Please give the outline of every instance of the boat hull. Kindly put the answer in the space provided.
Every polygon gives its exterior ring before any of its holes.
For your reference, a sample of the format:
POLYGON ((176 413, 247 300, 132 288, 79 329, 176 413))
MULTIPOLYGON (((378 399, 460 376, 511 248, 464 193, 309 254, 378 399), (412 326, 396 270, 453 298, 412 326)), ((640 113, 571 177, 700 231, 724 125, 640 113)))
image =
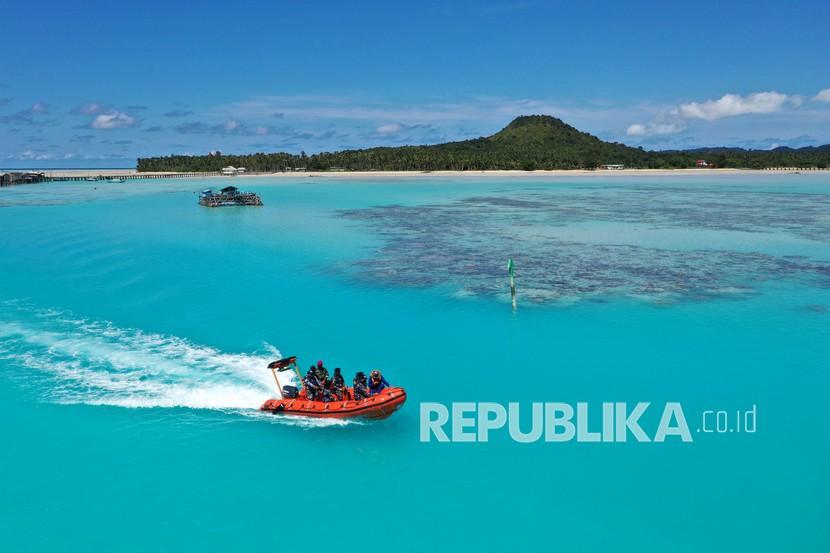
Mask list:
POLYGON ((309 400, 303 396, 293 399, 269 399, 261 406, 260 410, 281 415, 288 415, 321 418, 356 418, 383 419, 388 417, 401 407, 406 400, 406 393, 404 389, 399 387, 388 387, 378 394, 359 401, 351 400, 326 402, 309 400))

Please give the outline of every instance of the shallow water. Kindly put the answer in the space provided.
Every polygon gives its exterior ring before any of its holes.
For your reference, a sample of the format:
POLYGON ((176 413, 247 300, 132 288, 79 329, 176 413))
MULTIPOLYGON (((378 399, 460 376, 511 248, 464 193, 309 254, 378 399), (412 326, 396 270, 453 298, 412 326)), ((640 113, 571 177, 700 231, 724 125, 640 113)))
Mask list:
POLYGON ((376 550, 378 533, 393 533, 402 550, 512 547, 515 543, 566 551, 825 551, 830 545, 827 416, 830 327, 830 179, 824 175, 741 175, 728 177, 502 178, 351 180, 319 178, 233 181, 262 195, 264 208, 198 208, 197 191, 223 181, 42 184, 0 190, 0 392, 4 445, 0 452, 0 535, 11 551, 40 551, 74 544, 73 550, 222 550, 318 545, 316 526, 376 550), (422 401, 683 402, 694 443, 514 443, 504 433, 478 444, 419 442, 418 405, 422 401), (406 407, 381 423, 322 422, 263 416, 255 408, 274 391, 265 363, 283 354, 343 367, 346 374, 378 367, 410 393, 406 407), (698 435, 700 411, 747 409, 757 404, 757 434, 698 435), (510 311, 505 268, 508 255, 516 259, 519 309, 510 311))

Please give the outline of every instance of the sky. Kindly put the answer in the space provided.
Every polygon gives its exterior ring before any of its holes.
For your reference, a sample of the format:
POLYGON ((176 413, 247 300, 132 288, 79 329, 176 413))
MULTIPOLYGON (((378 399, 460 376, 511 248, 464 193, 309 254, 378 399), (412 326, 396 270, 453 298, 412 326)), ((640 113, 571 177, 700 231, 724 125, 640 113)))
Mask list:
POLYGON ((830 1, 725 2, 458 1, 386 2, 179 2, 175 0, 47 2, 3 0, 0 42, 0 167, 131 167, 137 157, 176 154, 325 151, 386 145, 438 143, 493 134, 520 114, 549 114, 601 138, 651 149, 733 146, 762 149, 830 143, 830 1))

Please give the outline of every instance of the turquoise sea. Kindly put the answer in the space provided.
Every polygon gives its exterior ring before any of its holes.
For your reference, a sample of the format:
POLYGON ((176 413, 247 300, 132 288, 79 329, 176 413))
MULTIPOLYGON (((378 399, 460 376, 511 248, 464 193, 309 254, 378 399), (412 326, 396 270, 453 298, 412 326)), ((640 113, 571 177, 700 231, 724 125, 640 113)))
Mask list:
POLYGON ((830 174, 792 175, 561 177, 317 177, 38 184, 0 190, 0 538, 3 551, 272 551, 326 547, 395 551, 533 550, 579 552, 830 552, 830 425, 827 414, 830 384, 830 174), (419 439, 419 403, 486 402, 581 402, 681 402, 693 436, 691 444, 670 438, 664 443, 517 443, 499 431, 486 443, 422 443, 419 439), (377 367, 410 394, 406 406, 388 420, 373 423, 310 421, 261 415, 255 408, 275 391, 266 363, 282 355, 298 355, 303 368, 320 359, 348 374, 377 367), (265 207, 209 209, 197 206, 197 191, 230 183, 261 194, 265 207), (744 411, 756 406, 756 433, 698 433, 703 410, 744 411), (517 263, 518 310, 510 310, 505 267, 508 256, 517 263))

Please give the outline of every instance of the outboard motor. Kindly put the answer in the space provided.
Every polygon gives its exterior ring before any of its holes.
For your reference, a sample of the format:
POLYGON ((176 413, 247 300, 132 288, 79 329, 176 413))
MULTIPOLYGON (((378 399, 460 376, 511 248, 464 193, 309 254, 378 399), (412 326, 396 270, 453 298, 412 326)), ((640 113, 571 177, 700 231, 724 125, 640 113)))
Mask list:
POLYGON ((283 398, 288 399, 293 399, 298 397, 298 388, 294 386, 287 385, 282 388, 282 394, 283 398))

